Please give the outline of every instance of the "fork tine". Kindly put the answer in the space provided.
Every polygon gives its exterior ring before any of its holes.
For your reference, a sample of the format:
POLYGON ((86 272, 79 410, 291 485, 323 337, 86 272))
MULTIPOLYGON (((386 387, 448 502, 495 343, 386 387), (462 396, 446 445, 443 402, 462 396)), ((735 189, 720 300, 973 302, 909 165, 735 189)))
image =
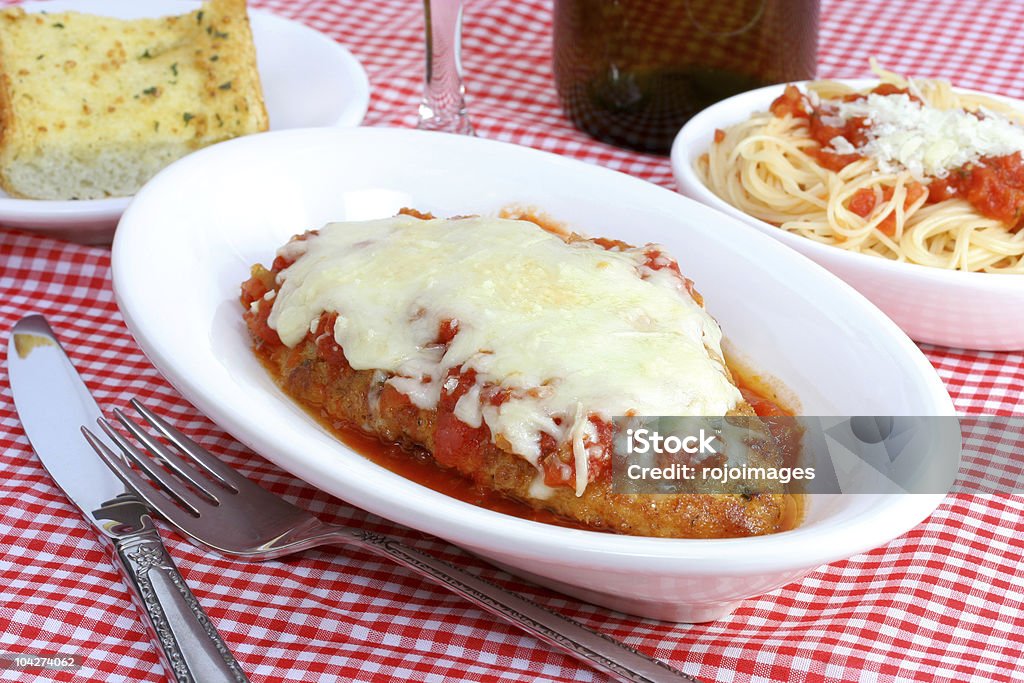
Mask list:
POLYGON ((172 443, 180 449, 213 476, 217 478, 236 493, 247 491, 260 487, 240 473, 222 462, 202 447, 146 407, 138 399, 134 398, 129 402, 148 423, 159 431, 172 443))
POLYGON ((189 489, 180 481, 159 467, 154 465, 151 459, 144 454, 116 431, 108 420, 100 418, 98 423, 107 436, 117 445, 128 460, 136 465, 177 500, 192 510, 198 515, 201 508, 209 508, 211 504, 189 489))
POLYGON ((122 425, 152 454, 157 456, 180 477, 184 479, 209 497, 213 502, 217 502, 217 496, 212 487, 212 482, 208 479, 199 475, 194 469, 188 466, 185 459, 155 439, 148 433, 131 420, 119 409, 114 409, 113 413, 122 425))
POLYGON ((126 461, 113 451, 88 428, 82 425, 81 431, 89 444, 99 456, 127 487, 151 507, 175 525, 187 525, 190 520, 185 517, 190 514, 193 520, 200 513, 186 503, 182 503, 183 507, 179 507, 171 501, 159 495, 151 483, 144 479, 135 472, 126 461))

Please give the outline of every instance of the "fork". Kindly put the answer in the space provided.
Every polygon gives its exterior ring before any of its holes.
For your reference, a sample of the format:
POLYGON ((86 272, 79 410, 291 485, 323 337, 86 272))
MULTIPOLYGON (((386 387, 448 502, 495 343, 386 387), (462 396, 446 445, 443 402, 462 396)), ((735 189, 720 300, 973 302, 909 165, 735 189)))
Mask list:
POLYGON ((174 446, 173 450, 117 408, 113 413, 125 430, 146 448, 144 453, 103 418, 97 423, 122 452, 117 454, 84 425, 82 431, 91 446, 122 481, 171 525, 190 538, 225 555, 265 561, 325 544, 351 545, 379 554, 445 587, 483 609, 512 623, 535 637, 616 678, 632 682, 685 681, 699 683, 697 679, 576 622, 389 537, 360 529, 328 524, 265 489, 229 467, 134 398, 129 403, 155 431, 174 446), (132 463, 152 481, 148 481, 132 467, 132 463))

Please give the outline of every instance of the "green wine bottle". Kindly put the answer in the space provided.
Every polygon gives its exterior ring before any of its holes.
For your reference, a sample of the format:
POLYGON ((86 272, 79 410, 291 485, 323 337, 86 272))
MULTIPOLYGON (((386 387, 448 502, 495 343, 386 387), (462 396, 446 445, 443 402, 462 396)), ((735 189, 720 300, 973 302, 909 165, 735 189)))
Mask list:
POLYGON ((564 111, 575 126, 601 141, 640 151, 667 154, 678 130, 690 117, 713 103, 737 93, 770 84, 810 79, 815 75, 819 6, 818 0, 554 0, 553 63, 556 85, 564 111))

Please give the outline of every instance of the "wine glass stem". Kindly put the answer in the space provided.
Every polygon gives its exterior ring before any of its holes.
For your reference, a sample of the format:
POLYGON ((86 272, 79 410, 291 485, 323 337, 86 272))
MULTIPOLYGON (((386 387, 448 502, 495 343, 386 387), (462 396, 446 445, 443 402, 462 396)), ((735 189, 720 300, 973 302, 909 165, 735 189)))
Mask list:
POLYGON ((426 39, 426 73, 423 99, 419 107, 419 128, 423 129, 473 135, 473 131, 465 104, 460 55, 461 43, 462 0, 424 0, 426 39))

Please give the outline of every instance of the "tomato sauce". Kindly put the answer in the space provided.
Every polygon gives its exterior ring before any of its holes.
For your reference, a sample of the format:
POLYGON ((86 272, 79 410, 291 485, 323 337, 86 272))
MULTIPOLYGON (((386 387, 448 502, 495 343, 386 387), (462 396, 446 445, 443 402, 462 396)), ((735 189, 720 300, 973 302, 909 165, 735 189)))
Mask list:
MULTIPOLYGON (((876 196, 873 188, 861 188, 854 194, 847 207, 853 212, 865 218, 870 215, 876 205, 876 196)), ((929 191, 925 185, 915 182, 911 182, 906 187, 906 193, 903 203, 903 210, 906 211, 929 191)), ((890 212, 877 226, 881 232, 894 237, 896 229, 896 212, 890 212)), ((889 186, 882 188, 882 204, 890 201, 894 194, 894 189, 889 186)))
POLYGON ((933 180, 929 186, 929 201, 934 202, 953 197, 964 198, 983 215, 1001 222, 1014 233, 1024 227, 1024 161, 1020 152, 1009 155, 982 158, 976 163, 969 164, 950 173, 946 178, 933 180))
POLYGON ((440 493, 470 504, 490 510, 528 520, 570 528, 587 529, 590 528, 545 510, 539 510, 488 489, 484 489, 449 469, 439 467, 427 451, 417 448, 407 449, 395 443, 386 443, 353 427, 335 425, 307 407, 308 412, 341 441, 362 456, 394 473, 440 493))

